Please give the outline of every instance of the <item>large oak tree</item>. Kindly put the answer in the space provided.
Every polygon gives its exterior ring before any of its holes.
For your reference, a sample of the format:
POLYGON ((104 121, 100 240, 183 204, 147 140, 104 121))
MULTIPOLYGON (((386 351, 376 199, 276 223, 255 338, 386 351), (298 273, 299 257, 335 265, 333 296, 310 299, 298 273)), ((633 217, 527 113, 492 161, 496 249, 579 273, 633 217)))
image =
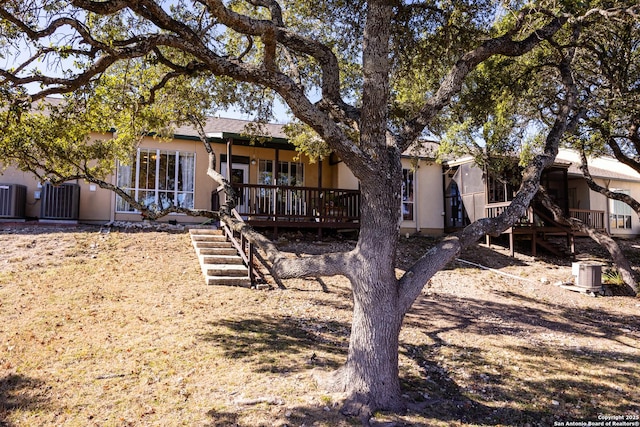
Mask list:
MULTIPOLYGON (((152 107, 158 99, 177 101, 180 97, 206 100, 196 109, 189 103, 169 103, 177 117, 195 119, 213 105, 239 103, 267 118, 274 96, 286 104, 294 116, 316 133, 339 156, 361 182, 361 231, 355 248, 349 252, 290 259, 254 232, 247 231, 266 251, 275 274, 281 277, 343 275, 350 280, 353 292, 353 321, 346 363, 334 374, 331 386, 347 392, 346 412, 367 414, 376 409, 403 410, 398 369, 398 340, 403 318, 429 279, 454 257, 485 234, 499 234, 522 216, 538 189, 541 171, 553 163, 560 141, 579 116, 576 106, 578 92, 572 67, 577 47, 575 34, 597 30, 609 20, 638 13, 636 3, 565 2, 419 1, 396 1, 203 0, 104 0, 7 0, 0 3, 1 26, 0 47, 4 64, 0 72, 0 96, 4 104, 4 135, 19 135, 22 123, 30 123, 23 111, 51 94, 66 94, 75 114, 61 117, 84 117, 91 103, 96 92, 110 109, 129 112, 127 118, 111 124, 135 141, 136 132, 169 119, 162 108, 152 107), (461 232, 447 237, 423 256, 398 279, 394 268, 401 213, 401 154, 419 142, 420 135, 441 133, 448 125, 467 84, 484 62, 494 58, 528 58, 550 49, 555 53, 530 76, 546 80, 544 123, 537 130, 541 136, 523 173, 521 188, 509 208, 498 218, 478 220, 461 232), (57 72, 36 68, 44 63, 55 67, 57 72)), ((73 144, 62 145, 47 153, 62 158, 72 151, 74 162, 65 174, 86 173, 90 156, 124 156, 127 150, 124 137, 123 148, 110 151, 109 145, 91 154, 73 152, 73 144)), ((4 137, 5 159, 22 149, 26 139, 4 137)), ((82 146, 82 137, 68 136, 82 146)))

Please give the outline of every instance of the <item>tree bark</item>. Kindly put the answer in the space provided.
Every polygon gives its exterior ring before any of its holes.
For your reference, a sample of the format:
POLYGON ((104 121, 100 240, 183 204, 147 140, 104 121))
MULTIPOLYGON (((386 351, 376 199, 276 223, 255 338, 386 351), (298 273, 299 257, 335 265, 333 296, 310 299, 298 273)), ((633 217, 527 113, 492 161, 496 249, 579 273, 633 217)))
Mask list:
POLYGON ((352 415, 368 416, 373 410, 380 409, 398 411, 403 409, 398 371, 398 352, 399 334, 404 314, 399 305, 398 282, 395 273, 395 257, 399 230, 402 170, 399 151, 387 137, 390 61, 389 57, 390 25, 392 8, 387 1, 371 1, 368 5, 363 48, 363 101, 360 140, 360 145, 366 148, 375 170, 355 168, 354 173, 361 181, 361 226, 358 243, 353 252, 352 264, 348 276, 352 285, 354 304, 349 350, 346 363, 337 373, 334 384, 348 394, 343 411, 352 415))

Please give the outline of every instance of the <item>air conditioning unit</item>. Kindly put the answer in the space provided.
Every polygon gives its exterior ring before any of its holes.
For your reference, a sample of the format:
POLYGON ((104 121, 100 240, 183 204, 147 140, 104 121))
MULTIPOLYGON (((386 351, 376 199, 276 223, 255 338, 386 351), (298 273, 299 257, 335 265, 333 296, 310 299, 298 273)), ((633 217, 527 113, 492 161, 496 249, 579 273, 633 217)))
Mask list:
POLYGON ((602 283, 601 279, 602 273, 602 265, 597 263, 589 262, 574 262, 572 265, 572 273, 576 278, 575 285, 586 290, 594 292, 598 292, 602 290, 602 283))
POLYGON ((25 216, 26 197, 27 187, 23 185, 15 184, 0 184, 0 218, 24 218, 25 216))
POLYGON ((80 186, 77 184, 67 184, 57 185, 45 184, 42 189, 41 196, 41 211, 40 218, 44 219, 61 220, 77 220, 79 216, 80 186))

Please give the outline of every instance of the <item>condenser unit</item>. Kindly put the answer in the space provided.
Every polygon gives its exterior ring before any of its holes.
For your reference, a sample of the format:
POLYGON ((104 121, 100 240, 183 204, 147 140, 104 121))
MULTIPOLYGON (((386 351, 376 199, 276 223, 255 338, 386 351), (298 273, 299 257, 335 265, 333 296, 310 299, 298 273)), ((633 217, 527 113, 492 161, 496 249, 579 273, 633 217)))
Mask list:
POLYGON ((57 185, 45 184, 42 189, 41 196, 41 213, 40 218, 44 219, 61 220, 77 220, 79 216, 80 186, 77 184, 67 184, 57 185))
POLYGON ((26 197, 27 187, 23 185, 15 184, 0 184, 0 218, 24 218, 25 216, 26 197))
POLYGON ((598 292, 602 290, 602 284, 601 280, 602 270, 602 265, 594 262, 574 262, 572 265, 572 274, 576 277, 575 284, 577 287, 585 289, 592 292, 598 292))

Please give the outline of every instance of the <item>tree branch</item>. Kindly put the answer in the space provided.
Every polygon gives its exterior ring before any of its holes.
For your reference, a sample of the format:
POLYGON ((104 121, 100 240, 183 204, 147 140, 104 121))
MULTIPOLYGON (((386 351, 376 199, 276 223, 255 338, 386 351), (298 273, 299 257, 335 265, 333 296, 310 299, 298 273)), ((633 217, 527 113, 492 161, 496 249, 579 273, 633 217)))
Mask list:
POLYGON ((629 195, 611 191, 607 188, 601 186, 596 183, 590 173, 588 165, 588 161, 583 147, 580 151, 581 162, 580 169, 590 189, 603 195, 609 199, 619 200, 630 206, 640 218, 640 203, 629 195))
POLYGON ((551 198, 544 188, 540 187, 536 197, 540 199, 544 206, 552 212, 555 221, 561 224, 570 226, 573 230, 586 234, 609 252, 618 270, 621 274, 629 294, 635 296, 638 292, 638 287, 633 270, 629 262, 617 243, 611 237, 588 226, 576 218, 569 218, 565 216, 563 211, 551 198))
POLYGON ((564 25, 568 21, 568 17, 555 17, 550 22, 521 41, 513 41, 510 33, 487 41, 475 49, 463 55, 444 78, 438 90, 433 97, 429 99, 421 109, 418 115, 406 123, 402 129, 398 138, 400 151, 406 150, 440 111, 447 105, 455 94, 459 93, 464 80, 474 68, 487 59, 495 55, 518 56, 528 52, 545 40, 552 38, 564 25))
POLYGON ((572 51, 569 55, 565 56, 558 67, 566 93, 552 127, 547 135, 543 153, 536 156, 524 170, 520 187, 514 198, 504 212, 495 218, 485 218, 478 220, 466 227, 462 231, 447 238, 438 244, 417 261, 405 274, 399 281, 400 305, 405 311, 409 309, 429 279, 455 257, 464 249, 474 244, 484 235, 499 235, 518 221, 526 212, 539 187, 540 179, 543 170, 553 165, 562 138, 569 125, 570 115, 577 101, 577 91, 571 69, 571 62, 576 51, 572 51))

